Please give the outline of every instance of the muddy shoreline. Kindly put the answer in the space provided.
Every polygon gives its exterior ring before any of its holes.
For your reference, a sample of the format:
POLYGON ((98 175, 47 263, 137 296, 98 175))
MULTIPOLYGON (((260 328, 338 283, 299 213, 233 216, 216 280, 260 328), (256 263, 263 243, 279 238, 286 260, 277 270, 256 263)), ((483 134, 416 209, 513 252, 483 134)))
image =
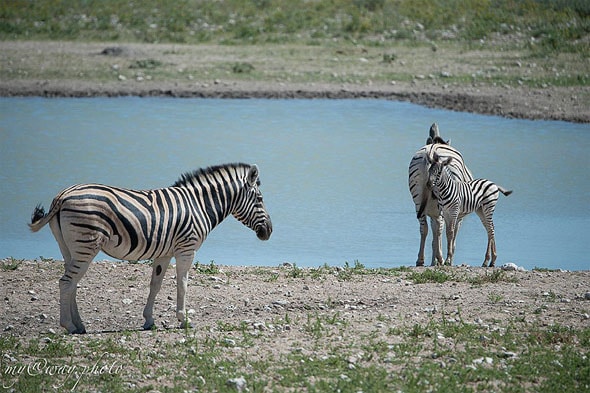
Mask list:
POLYGON ((464 88, 460 91, 444 92, 437 89, 412 91, 409 87, 395 89, 386 87, 367 88, 357 87, 342 87, 330 85, 314 86, 292 86, 257 83, 243 83, 235 82, 219 86, 197 88, 176 83, 148 83, 138 86, 103 83, 60 81, 1 81, 0 86, 0 96, 9 97, 28 97, 32 96, 57 98, 123 97, 127 96, 148 97, 201 98, 240 99, 380 99, 409 102, 432 108, 512 118, 536 120, 557 120, 581 123, 590 123, 590 113, 570 111, 551 110, 546 100, 553 94, 529 89, 525 92, 500 92, 488 90, 484 92, 464 88))
MULTIPOLYGON (((470 81, 450 78, 444 75, 470 75, 485 71, 490 63, 507 62, 521 64, 519 53, 511 54, 510 60, 501 59, 494 54, 436 53, 442 60, 424 64, 431 55, 426 48, 396 48, 402 60, 390 65, 383 64, 381 52, 377 49, 351 50, 342 55, 341 51, 308 52, 310 47, 236 47, 153 44, 123 44, 120 55, 102 55, 108 43, 50 42, 0 42, 3 58, 0 63, 3 69, 0 81, 0 96, 9 97, 28 96, 51 97, 116 97, 120 96, 241 99, 254 98, 277 99, 383 99, 410 102, 428 107, 512 118, 590 123, 590 88, 583 86, 562 87, 547 85, 542 88, 492 83, 483 79, 470 81), (393 71, 413 75, 413 80, 379 80, 379 74, 393 71), (244 76, 231 70, 235 64, 252 64, 257 74, 244 76), (319 81, 299 82, 306 75, 314 75, 319 81), (146 65, 157 64, 156 68, 137 68, 137 64, 146 65)), ((539 73, 540 66, 531 63, 531 68, 513 66, 504 68, 506 73, 519 74, 525 79, 530 72, 539 73)), ((503 72, 496 67, 493 72, 503 72)))

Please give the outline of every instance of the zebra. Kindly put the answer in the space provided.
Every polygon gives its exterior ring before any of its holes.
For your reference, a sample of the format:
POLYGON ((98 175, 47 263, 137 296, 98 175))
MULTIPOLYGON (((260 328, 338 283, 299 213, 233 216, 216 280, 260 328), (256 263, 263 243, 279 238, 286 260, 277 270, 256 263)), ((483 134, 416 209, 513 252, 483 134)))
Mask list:
POLYGON ((488 241, 483 267, 487 267, 490 260, 489 267, 494 267, 497 255, 493 219, 493 215, 500 192, 507 196, 511 194, 512 190, 507 190, 487 179, 478 179, 467 181, 458 180, 452 176, 450 166, 453 161, 453 157, 441 157, 435 151, 432 156, 428 182, 438 200, 439 208, 444 219, 446 227, 447 243, 447 264, 452 265, 455 248, 455 241, 458 227, 457 223, 466 215, 475 211, 487 231, 488 241))
MULTIPOLYGON (((429 155, 436 153, 441 157, 452 157, 453 161, 449 166, 452 175, 459 180, 469 181, 473 179, 473 175, 464 163, 462 155, 458 150, 451 147, 449 141, 445 141, 440 136, 438 126, 435 122, 430 129, 430 135, 425 146, 419 149, 412 158, 409 165, 408 175, 409 190, 414 202, 416 213, 420 226, 420 246, 416 266, 424 266, 424 252, 425 244, 428 233, 428 226, 426 216, 430 217, 431 226, 433 234, 432 248, 433 252, 431 265, 443 265, 442 246, 442 234, 444 221, 440 215, 438 203, 433 196, 431 188, 427 185, 428 177, 428 170, 430 166, 429 155)), ((457 224, 457 232, 461 224, 460 219, 457 224)))
POLYGON ((234 163, 205 168, 185 173, 171 187, 146 190, 133 190, 98 184, 78 184, 65 189, 54 198, 48 214, 40 204, 34 210, 29 226, 33 232, 37 232, 48 223, 64 257, 65 271, 59 282, 60 294, 60 325, 72 334, 81 334, 86 332, 77 308, 76 297, 77 284, 84 275, 93 259, 101 250, 112 257, 124 260, 154 260, 148 297, 143 313, 145 320, 143 328, 147 330, 154 328, 153 308, 156 296, 160 289, 164 275, 172 257, 176 259, 177 287, 177 304, 176 315, 182 327, 191 326, 185 310, 185 297, 188 279, 188 272, 196 252, 211 231, 230 214, 255 232, 259 239, 268 240, 272 232, 272 223, 264 205, 260 189, 259 170, 257 166, 240 163, 234 163))

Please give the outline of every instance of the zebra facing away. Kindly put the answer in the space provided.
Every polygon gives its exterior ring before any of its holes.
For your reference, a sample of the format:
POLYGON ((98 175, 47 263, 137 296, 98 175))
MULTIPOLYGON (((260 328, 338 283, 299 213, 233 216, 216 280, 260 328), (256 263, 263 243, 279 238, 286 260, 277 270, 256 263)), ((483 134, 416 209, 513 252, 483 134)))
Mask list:
POLYGON ((500 191, 507 196, 513 192, 505 189, 486 179, 474 179, 466 182, 454 179, 449 168, 453 160, 452 156, 443 158, 434 153, 432 157, 432 164, 429 170, 429 183, 439 203, 441 213, 445 220, 447 239, 447 264, 452 265, 454 255, 458 221, 468 214, 475 211, 487 231, 488 241, 483 267, 489 266, 494 268, 497 255, 493 219, 493 215, 500 191))
MULTIPOLYGON (((449 166, 452 176, 457 179, 467 181, 472 180, 473 176, 464 163, 461 153, 452 147, 441 138, 437 124, 433 123, 430 129, 430 135, 425 146, 419 149, 412 158, 409 165, 408 176, 409 189, 414 202, 417 216, 420 226, 420 246, 416 266, 424 266, 424 250, 428 231, 427 216, 430 217, 431 226, 433 234, 432 249, 432 265, 443 265, 442 244, 442 233, 444 225, 444 221, 440 214, 438 203, 433 196, 432 191, 428 183, 428 172, 430 165, 429 156, 435 153, 442 157, 452 157, 453 161, 449 166)), ((458 219, 457 226, 457 232, 462 221, 458 219)))
POLYGON ((154 326, 153 309, 156 296, 160 289, 164 275, 172 257, 176 258, 177 288, 177 317, 183 327, 190 323, 185 313, 185 299, 189 270, 196 252, 209 233, 230 214, 256 232, 258 239, 268 240, 272 231, 271 219, 265 208, 260 190, 258 166, 239 163, 215 166, 185 174, 170 187, 150 190, 132 190, 96 184, 75 185, 64 190, 55 197, 47 214, 41 206, 37 206, 32 216, 31 229, 34 233, 48 223, 64 257, 65 271, 59 282, 60 292, 60 324, 71 333, 85 333, 85 329, 78 311, 76 300, 77 284, 84 275, 93 259, 100 250, 113 257, 124 260, 144 260, 153 259, 153 267, 148 298, 143 313, 145 319, 144 328, 149 329, 154 326))

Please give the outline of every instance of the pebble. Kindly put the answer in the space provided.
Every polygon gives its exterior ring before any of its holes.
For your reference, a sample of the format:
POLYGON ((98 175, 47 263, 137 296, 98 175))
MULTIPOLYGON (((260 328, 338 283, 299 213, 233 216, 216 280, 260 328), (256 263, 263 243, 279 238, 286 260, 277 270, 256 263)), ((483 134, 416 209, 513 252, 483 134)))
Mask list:
POLYGON ((242 376, 241 376, 237 378, 232 378, 227 380, 226 384, 231 387, 235 388, 238 392, 243 392, 246 388, 246 379, 242 376))
POLYGON ((586 292, 584 296, 585 300, 590 300, 590 292, 586 292))
POLYGON ((471 362, 474 364, 483 364, 484 362, 487 364, 493 364, 493 358, 489 357, 480 357, 482 358, 475 359, 471 362))
POLYGON ((520 267, 515 264, 516 263, 509 262, 511 263, 507 263, 501 266, 501 269, 505 271, 525 271, 527 270, 523 267, 520 267))
POLYGON ((232 339, 228 338, 226 338, 225 340, 224 338, 224 343, 229 346, 234 347, 236 345, 236 341, 232 339))
POLYGON ((508 351, 503 351, 501 354, 502 357, 507 358, 516 358, 517 356, 518 355, 514 352, 508 351))

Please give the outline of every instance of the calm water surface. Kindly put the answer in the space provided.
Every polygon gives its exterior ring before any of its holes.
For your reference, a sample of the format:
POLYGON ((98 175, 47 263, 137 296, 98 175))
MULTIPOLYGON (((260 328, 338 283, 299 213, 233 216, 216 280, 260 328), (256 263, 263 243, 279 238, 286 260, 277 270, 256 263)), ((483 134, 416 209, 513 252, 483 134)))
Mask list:
MULTIPOLYGON (((274 232, 269 242, 258 241, 254 233, 230 217, 213 232, 195 256, 202 263, 273 266, 286 261, 302 266, 339 265, 357 260, 369 267, 414 266, 419 239, 418 224, 407 185, 407 167, 412 154, 424 144, 430 124, 438 121, 443 137, 452 139, 476 177, 486 177, 515 192, 508 198, 501 197, 494 217, 497 231, 498 263, 513 262, 526 268, 540 267, 590 270, 590 258, 586 248, 590 223, 589 126, 559 122, 513 120, 424 108, 413 104, 378 100, 245 100, 133 98, 50 99, 34 98, 0 98, 0 258, 62 257, 48 226, 34 235, 26 227, 35 204, 42 203, 47 209, 56 193, 74 183, 95 182, 132 188, 153 188, 171 185, 183 172, 210 165, 238 161, 259 164, 266 205, 273 220, 274 232)), ((475 215, 467 217, 458 238, 456 262, 480 266, 486 247, 485 230, 475 215)), ((102 253, 97 259, 109 258, 102 253)))

